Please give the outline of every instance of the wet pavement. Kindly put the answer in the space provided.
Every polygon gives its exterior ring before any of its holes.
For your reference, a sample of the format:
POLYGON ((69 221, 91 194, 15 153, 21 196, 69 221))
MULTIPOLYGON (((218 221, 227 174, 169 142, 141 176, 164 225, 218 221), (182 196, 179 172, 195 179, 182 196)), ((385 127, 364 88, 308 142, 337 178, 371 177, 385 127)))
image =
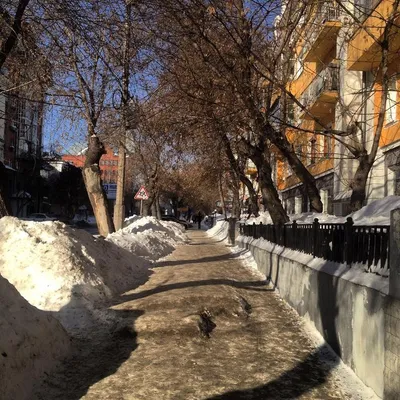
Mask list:
POLYGON ((146 284, 115 299, 111 308, 124 322, 124 328, 110 333, 95 330, 89 339, 76 344, 76 353, 59 371, 50 377, 37 395, 37 399, 141 399, 145 400, 158 399, 376 399, 374 395, 361 384, 348 369, 342 366, 325 345, 316 343, 300 318, 257 273, 243 265, 238 254, 233 254, 225 243, 209 238, 203 231, 191 230, 187 232, 191 240, 189 244, 180 246, 169 256, 156 264, 150 279, 146 284))

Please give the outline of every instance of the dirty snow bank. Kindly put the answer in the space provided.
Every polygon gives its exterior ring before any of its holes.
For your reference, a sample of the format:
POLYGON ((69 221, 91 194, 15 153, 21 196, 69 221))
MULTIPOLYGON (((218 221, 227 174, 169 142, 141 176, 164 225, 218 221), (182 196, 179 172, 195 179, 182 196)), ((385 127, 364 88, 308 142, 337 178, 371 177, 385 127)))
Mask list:
POLYGON ((109 299, 114 294, 120 293, 144 283, 149 277, 149 261, 171 252, 178 242, 184 241, 185 236, 179 225, 168 223, 157 223, 149 218, 142 218, 107 240, 95 238, 84 230, 73 229, 59 222, 40 222, 24 221, 11 217, 5 217, 0 220, 0 273, 13 284, 23 297, 36 307, 44 310, 57 312, 56 316, 69 331, 75 331, 91 325, 94 319, 110 323, 108 313, 99 311, 97 304, 109 299))
POLYGON ((48 313, 39 310, 29 304, 8 281, 0 275, 0 375, 1 399, 29 399, 33 385, 44 372, 49 372, 57 363, 60 358, 66 355, 70 344, 69 337, 58 321, 48 313))
POLYGON ((140 217, 134 216, 124 221, 125 228, 109 235, 106 240, 129 251, 137 256, 149 261, 154 261, 171 253, 178 244, 188 241, 183 226, 177 223, 159 220, 154 217, 140 217))
MULTIPOLYGON (((400 196, 389 196, 370 203, 359 210, 344 217, 339 217, 324 213, 311 213, 293 214, 289 215, 291 222, 295 220, 299 223, 312 223, 316 217, 320 223, 345 223, 347 217, 351 217, 356 225, 390 225, 390 212, 395 209, 400 207, 400 196)), ((250 224, 256 223, 271 224, 272 220, 268 212, 261 212, 259 217, 255 218, 251 218, 243 222, 250 224)))
POLYGON ((52 311, 57 311, 68 304, 74 297, 94 302, 108 298, 114 293, 120 292, 135 284, 141 283, 147 269, 143 261, 124 250, 102 239, 97 239, 85 231, 73 229, 59 222, 38 222, 24 221, 11 217, 5 217, 0 220, 0 273, 13 284, 22 295, 33 305, 41 309, 52 311))

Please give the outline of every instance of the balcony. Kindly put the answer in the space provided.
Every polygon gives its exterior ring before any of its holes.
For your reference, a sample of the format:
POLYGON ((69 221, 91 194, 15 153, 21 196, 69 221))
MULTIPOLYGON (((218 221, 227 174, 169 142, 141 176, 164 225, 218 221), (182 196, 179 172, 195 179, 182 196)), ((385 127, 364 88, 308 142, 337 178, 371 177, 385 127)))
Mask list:
MULTIPOLYGON (((339 67, 335 64, 331 64, 317 75, 300 97, 300 102, 305 106, 311 115, 318 117, 322 117, 334 115, 335 104, 339 95, 339 67)), ((302 109, 300 113, 300 118, 305 119, 311 119, 313 118, 304 111, 302 109)))
MULTIPOLYGON (((360 20, 363 21, 362 28, 357 29, 350 41, 348 47, 348 70, 369 71, 375 69, 380 65, 382 57, 382 50, 379 44, 382 38, 387 21, 393 10, 393 0, 384 0, 380 1, 366 0, 363 3, 363 8, 359 7, 358 11, 360 20)), ((389 64, 399 55, 400 49, 400 24, 399 7, 397 10, 397 15, 394 21, 393 27, 389 33, 389 64)))
POLYGON ((313 22, 315 28, 309 39, 308 50, 304 59, 305 62, 318 62, 323 61, 336 44, 337 36, 342 25, 339 19, 340 17, 340 10, 337 6, 333 5, 324 5, 321 10, 317 12, 316 18, 313 22))

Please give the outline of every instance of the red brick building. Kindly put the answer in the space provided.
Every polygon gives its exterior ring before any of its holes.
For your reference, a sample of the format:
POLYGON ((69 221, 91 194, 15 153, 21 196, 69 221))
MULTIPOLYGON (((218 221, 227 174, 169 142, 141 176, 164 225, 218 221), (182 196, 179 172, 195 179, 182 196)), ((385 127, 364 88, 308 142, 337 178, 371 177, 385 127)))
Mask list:
MULTIPOLYGON (((107 153, 102 156, 100 162, 100 167, 102 180, 104 184, 116 184, 117 182, 118 158, 118 154, 113 149, 106 145, 106 151, 107 153)), ((77 167, 82 168, 84 164, 86 156, 84 150, 80 154, 74 155, 63 155, 62 160, 70 163, 77 167)))

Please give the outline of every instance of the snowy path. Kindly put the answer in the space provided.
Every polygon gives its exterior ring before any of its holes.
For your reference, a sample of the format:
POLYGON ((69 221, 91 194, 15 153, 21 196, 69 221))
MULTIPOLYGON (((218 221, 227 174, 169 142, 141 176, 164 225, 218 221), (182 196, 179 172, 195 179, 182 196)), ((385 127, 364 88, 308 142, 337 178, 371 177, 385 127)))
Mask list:
MULTIPOLYGON (((191 243, 177 248, 173 254, 157 264, 153 274, 146 284, 117 298, 113 309, 132 329, 123 329, 111 334, 95 330, 91 341, 80 343, 76 356, 65 363, 64 369, 48 379, 46 386, 40 389, 37 399, 94 399, 98 400, 159 399, 318 399, 376 399, 346 368, 333 358, 323 345, 319 347, 310 340, 310 335, 294 312, 252 271, 243 267, 240 260, 231 253, 225 244, 208 238, 202 231, 189 231, 191 243), (216 325, 208 338, 199 334, 200 314, 207 309, 216 325)), ((206 319, 202 319, 202 326, 211 328, 206 319)))

